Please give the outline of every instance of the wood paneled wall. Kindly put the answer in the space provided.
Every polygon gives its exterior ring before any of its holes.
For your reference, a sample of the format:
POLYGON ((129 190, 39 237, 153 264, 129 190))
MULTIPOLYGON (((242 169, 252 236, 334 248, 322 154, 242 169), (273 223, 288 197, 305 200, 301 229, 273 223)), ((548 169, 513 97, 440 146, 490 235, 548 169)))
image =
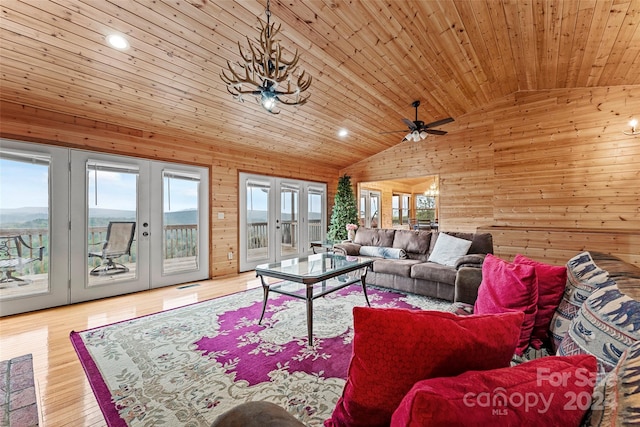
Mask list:
POLYGON ((436 174, 440 175, 440 230, 469 231, 497 226, 493 231, 496 254, 509 258, 519 251, 541 261, 563 262, 580 250, 589 249, 612 253, 640 266, 640 137, 624 135, 630 117, 640 117, 640 86, 548 90, 515 93, 447 125, 448 135, 432 136, 420 143, 405 142, 341 171, 352 176, 353 183, 436 174))
POLYGON ((186 135, 182 139, 101 122, 82 119, 76 117, 7 102, 0 102, 0 136, 4 138, 119 154, 159 160, 192 164, 210 168, 210 222, 211 230, 210 253, 210 275, 216 277, 237 273, 239 249, 238 188, 239 172, 246 172, 327 183, 329 210, 326 215, 329 219, 339 176, 338 170, 320 166, 306 159, 290 158, 284 159, 267 151, 240 152, 223 143, 186 135), (227 260, 227 252, 234 252, 234 260, 227 260), (224 212, 224 219, 218 220, 218 212, 224 212))

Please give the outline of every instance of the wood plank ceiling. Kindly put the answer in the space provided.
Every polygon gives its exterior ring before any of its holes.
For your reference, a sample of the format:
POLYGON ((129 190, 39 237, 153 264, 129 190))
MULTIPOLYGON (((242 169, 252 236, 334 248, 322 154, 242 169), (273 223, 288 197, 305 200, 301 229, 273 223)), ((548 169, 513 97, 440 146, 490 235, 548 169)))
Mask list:
MULTIPOLYGON (((281 42, 289 57, 296 48, 301 52, 300 66, 313 76, 309 103, 299 107, 283 107, 280 115, 268 115, 251 97, 243 104, 232 99, 218 75, 228 60, 238 61, 238 42, 247 47, 246 35, 253 40, 258 34, 258 18, 265 20, 266 0, 111 0, 1 0, 0 99, 171 136, 192 137, 213 145, 234 146, 246 151, 265 150, 341 168, 400 143, 404 133, 380 134, 385 131, 406 129, 402 117, 414 119, 413 100, 421 100, 419 119, 428 122, 451 116, 457 118, 513 92, 557 88, 640 85, 640 0, 537 0, 411 1, 389 0, 271 0, 272 22, 282 23, 281 42), (124 52, 106 46, 105 35, 116 31, 126 35, 131 46, 124 52), (337 131, 344 127, 351 133, 345 138, 337 137, 337 131)), ((454 130, 457 123, 442 126, 443 130, 454 130)))

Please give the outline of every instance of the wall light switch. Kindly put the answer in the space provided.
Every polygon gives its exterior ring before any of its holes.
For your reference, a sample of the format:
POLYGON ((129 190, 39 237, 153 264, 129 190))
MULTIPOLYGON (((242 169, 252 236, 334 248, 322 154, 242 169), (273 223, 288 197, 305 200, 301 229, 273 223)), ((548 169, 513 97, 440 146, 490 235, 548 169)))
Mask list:
POLYGON ((220 220, 224 219, 225 215, 224 216, 224 212, 218 212, 218 219, 220 220))
POLYGON ((228 252, 228 260, 232 260, 233 258, 233 252, 228 252))

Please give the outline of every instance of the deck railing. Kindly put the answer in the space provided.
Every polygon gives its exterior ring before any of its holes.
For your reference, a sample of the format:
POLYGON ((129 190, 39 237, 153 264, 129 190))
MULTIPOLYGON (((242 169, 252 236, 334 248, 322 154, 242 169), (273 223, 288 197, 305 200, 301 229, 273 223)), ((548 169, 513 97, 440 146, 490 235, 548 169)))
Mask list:
MULTIPOLYGON (((164 259, 172 259, 197 256, 198 234, 198 228, 195 224, 165 226, 163 231, 164 253, 164 259)), ((25 273, 32 274, 40 274, 47 273, 49 269, 49 230, 42 228, 0 228, 0 237, 20 235, 28 245, 35 249, 23 248, 23 257, 32 257, 36 255, 40 246, 45 247, 43 259, 30 263, 25 273)), ((106 238, 107 226, 98 226, 88 228, 88 251, 96 252, 100 250, 106 238)), ((136 259, 136 247, 134 239, 130 256, 122 257, 121 260, 126 263, 133 263, 136 259)), ((90 264, 101 262, 96 258, 89 260, 90 264)))
MULTIPOLYGON (((248 224, 248 249, 254 249, 263 248, 268 246, 268 240, 269 222, 254 222, 248 224)), ((298 239, 299 225, 297 221, 284 221, 280 223, 282 239, 281 244, 288 245, 296 248, 298 239)), ((321 220, 311 220, 309 223, 309 241, 319 241, 322 237, 321 220)))
MULTIPOLYGON (((198 228, 196 224, 165 226, 163 231, 164 253, 164 259, 171 259, 196 256, 198 244, 198 228)), ((0 228, 0 236, 11 236, 20 235, 32 249, 24 248, 23 256, 32 257, 37 254, 37 247, 45 246, 43 260, 30 263, 29 268, 29 274, 40 274, 47 273, 49 269, 49 233, 47 228, 0 228)), ((248 249, 264 248, 268 245, 268 222, 256 222, 248 225, 248 249)), ((298 241, 299 225, 297 221, 285 221, 281 223, 282 237, 282 244, 297 247, 298 241)), ((88 228, 89 251, 100 251, 102 243, 106 240, 107 226, 97 226, 88 228)), ((317 241, 322 239, 321 220, 310 220, 308 241, 317 241)), ((122 258, 123 262, 136 262, 136 246, 134 241, 130 257, 122 258)), ((100 262, 95 257, 91 262, 100 262)))

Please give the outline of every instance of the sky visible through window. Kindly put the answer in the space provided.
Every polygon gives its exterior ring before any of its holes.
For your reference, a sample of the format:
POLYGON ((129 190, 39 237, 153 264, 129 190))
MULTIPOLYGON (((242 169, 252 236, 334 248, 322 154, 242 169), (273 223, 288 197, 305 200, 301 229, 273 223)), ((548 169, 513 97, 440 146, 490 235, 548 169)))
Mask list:
POLYGON ((0 208, 4 209, 32 207, 48 207, 48 167, 40 164, 34 164, 23 162, 4 159, 0 159, 0 208))
MULTIPOLYGON (((36 207, 47 208, 49 203, 48 194, 48 167, 44 165, 4 159, 0 159, 0 209, 32 208, 36 207)), ((99 171, 97 185, 97 205, 95 188, 96 184, 95 171, 89 171, 87 195, 89 208, 100 208, 136 211, 135 191, 136 187, 136 175, 131 173, 124 173, 99 171)), ((198 182, 172 178, 170 188, 170 198, 168 193, 169 189, 166 184, 164 190, 165 212, 174 212, 197 208, 198 182)))

